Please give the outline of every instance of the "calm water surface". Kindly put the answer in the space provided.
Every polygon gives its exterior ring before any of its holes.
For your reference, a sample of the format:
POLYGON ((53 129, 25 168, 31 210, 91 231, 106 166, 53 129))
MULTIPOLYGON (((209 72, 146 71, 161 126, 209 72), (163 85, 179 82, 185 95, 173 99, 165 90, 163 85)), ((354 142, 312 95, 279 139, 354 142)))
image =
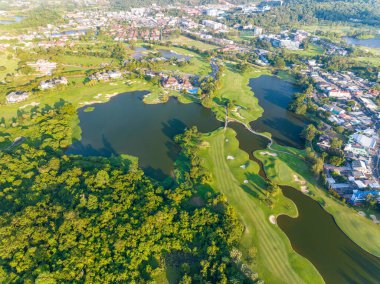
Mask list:
POLYGON ((197 126, 200 132, 210 132, 223 125, 217 121, 213 113, 197 104, 182 104, 172 97, 166 104, 151 105, 143 104, 142 99, 147 92, 131 92, 114 97, 109 102, 94 105, 95 109, 91 112, 85 112, 83 107, 78 112, 82 134, 82 140, 74 143, 68 150, 68 154, 79 154, 87 156, 106 156, 124 154, 129 154, 139 158, 139 164, 146 173, 158 179, 170 175, 173 169, 173 163, 178 153, 178 149, 173 140, 174 136, 184 131, 186 127, 197 126))
POLYGON ((289 104, 292 100, 293 94, 300 92, 300 88, 294 84, 274 76, 263 75, 257 78, 251 79, 249 84, 256 97, 258 98, 260 106, 264 109, 263 116, 251 124, 252 128, 259 132, 270 132, 273 138, 278 144, 292 147, 301 148, 304 146, 304 141, 300 135, 303 129, 306 125, 305 120, 301 117, 287 110, 289 104))
POLYGON ((359 39, 352 37, 343 37, 343 41, 344 40, 349 44, 356 45, 373 48, 380 48, 380 36, 376 36, 378 37, 367 39, 359 39))
POLYGON ((278 224, 282 230, 286 233, 290 240, 294 249, 313 263, 327 283, 354 283, 373 284, 380 283, 380 258, 373 256, 362 249, 347 237, 339 228, 336 224, 332 216, 325 211, 318 203, 294 188, 288 187, 282 187, 284 195, 294 201, 297 206, 299 213, 299 218, 292 218, 288 216, 282 215, 277 218, 278 224))

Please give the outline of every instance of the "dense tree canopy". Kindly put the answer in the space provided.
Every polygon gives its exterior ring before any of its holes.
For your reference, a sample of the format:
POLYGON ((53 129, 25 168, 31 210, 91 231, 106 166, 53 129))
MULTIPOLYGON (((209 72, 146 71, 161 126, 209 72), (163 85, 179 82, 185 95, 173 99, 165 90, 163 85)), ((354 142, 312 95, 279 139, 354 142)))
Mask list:
MULTIPOLYGON (((191 157, 192 150, 183 149, 184 162, 189 166, 184 167, 183 174, 188 180, 166 189, 143 174, 135 162, 118 157, 105 158, 65 155, 64 150, 71 142, 72 133, 71 124, 75 111, 71 105, 64 104, 53 109, 34 112, 29 119, 30 136, 19 146, 0 151, 0 266, 0 282, 52 283, 59 282, 119 282, 128 283, 149 281, 170 265, 176 266, 183 281, 205 281, 226 283, 227 279, 245 279, 236 265, 231 259, 229 251, 238 243, 243 229, 232 207, 227 204, 223 196, 211 192, 206 197, 199 197, 197 187, 204 183, 202 165, 191 157), (194 197, 202 201, 194 202, 194 197)), ((196 145, 198 134, 195 128, 176 139, 182 147, 196 145)))

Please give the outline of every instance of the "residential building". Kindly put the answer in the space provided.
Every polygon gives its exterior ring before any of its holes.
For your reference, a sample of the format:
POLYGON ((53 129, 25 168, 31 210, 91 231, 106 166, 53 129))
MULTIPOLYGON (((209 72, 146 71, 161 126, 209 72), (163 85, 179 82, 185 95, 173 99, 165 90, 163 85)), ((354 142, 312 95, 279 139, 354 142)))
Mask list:
POLYGON ((20 91, 10 92, 6 97, 6 99, 8 103, 15 103, 20 102, 27 99, 29 97, 29 93, 28 92, 20 91))

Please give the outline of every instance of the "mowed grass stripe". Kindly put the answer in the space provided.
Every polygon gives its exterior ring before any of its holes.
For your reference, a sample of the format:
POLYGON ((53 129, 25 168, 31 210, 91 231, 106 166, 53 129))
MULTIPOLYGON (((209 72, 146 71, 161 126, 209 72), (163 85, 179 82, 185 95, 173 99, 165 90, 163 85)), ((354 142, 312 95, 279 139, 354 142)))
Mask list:
POLYGON ((245 214, 249 214, 249 220, 254 222, 245 223, 254 227, 248 228, 251 235, 255 230, 258 235, 259 247, 259 253, 267 266, 265 269, 268 273, 272 274, 270 278, 275 278, 276 283, 304 283, 300 277, 295 273, 288 260, 288 256, 284 245, 280 239, 275 237, 276 232, 270 228, 271 224, 269 224, 265 215, 259 207, 255 205, 250 196, 240 187, 238 182, 232 174, 225 160, 226 154, 224 151, 224 135, 217 135, 210 150, 212 160, 214 165, 215 173, 218 189, 226 195, 229 199, 235 203, 240 204, 241 209, 243 209, 245 214))
MULTIPOLYGON (((221 191, 228 196, 233 198, 235 203, 242 194, 239 194, 239 190, 234 182, 232 182, 233 179, 232 174, 228 173, 229 171, 227 166, 224 161, 224 156, 218 155, 212 155, 217 171, 216 172, 216 178, 218 182, 218 186, 221 191)), ((276 259, 272 257, 272 255, 270 252, 269 246, 265 240, 260 245, 260 247, 263 251, 259 253, 266 256, 270 259, 269 265, 273 263, 274 264, 276 263, 276 259)), ((245 212, 250 214, 251 220, 257 218, 261 218, 252 212, 255 210, 250 210, 249 206, 245 206, 245 212)), ((217 148, 223 147, 218 139, 216 143, 217 148)), ((273 265, 270 270, 278 270, 279 266, 273 265)), ((257 231, 260 235, 263 228, 260 226, 257 231)), ((290 279, 287 280, 290 281, 290 279)))

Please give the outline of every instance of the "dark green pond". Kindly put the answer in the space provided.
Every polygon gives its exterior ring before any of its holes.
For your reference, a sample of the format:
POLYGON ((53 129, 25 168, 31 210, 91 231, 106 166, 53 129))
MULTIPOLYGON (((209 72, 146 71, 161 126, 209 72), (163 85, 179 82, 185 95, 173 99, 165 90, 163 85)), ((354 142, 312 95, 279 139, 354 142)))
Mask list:
POLYGON ((356 283, 371 284, 380 283, 380 259, 366 252, 358 246, 342 232, 336 224, 332 216, 325 211, 318 203, 294 188, 288 187, 282 187, 284 195, 294 201, 297 206, 299 213, 299 218, 293 218, 283 215, 277 218, 278 225, 286 233, 290 240, 294 249, 313 263, 327 283, 356 283))
POLYGON ((274 76, 263 75, 257 78, 251 79, 249 84, 254 94, 258 98, 260 106, 265 110, 262 117, 252 123, 251 122, 251 127, 258 132, 270 132, 274 140, 280 145, 289 146, 300 148, 304 147, 304 141, 301 137, 301 133, 306 124, 303 118, 287 110, 289 104, 292 100, 293 94, 300 92, 300 88, 294 84, 274 76))
POLYGON ((147 174, 161 180, 170 175, 173 169, 173 162, 177 156, 179 150, 173 140, 174 136, 184 131, 186 127, 197 126, 200 132, 210 132, 223 125, 217 121, 213 113, 197 104, 182 104, 172 97, 166 104, 148 105, 143 103, 142 98, 148 92, 130 92, 113 97, 109 102, 92 105, 96 108, 90 112, 84 112, 85 108, 81 108, 78 112, 82 134, 82 140, 74 142, 67 152, 71 154, 80 154, 86 156, 106 156, 124 154, 132 155, 139 158, 139 164, 147 174))

